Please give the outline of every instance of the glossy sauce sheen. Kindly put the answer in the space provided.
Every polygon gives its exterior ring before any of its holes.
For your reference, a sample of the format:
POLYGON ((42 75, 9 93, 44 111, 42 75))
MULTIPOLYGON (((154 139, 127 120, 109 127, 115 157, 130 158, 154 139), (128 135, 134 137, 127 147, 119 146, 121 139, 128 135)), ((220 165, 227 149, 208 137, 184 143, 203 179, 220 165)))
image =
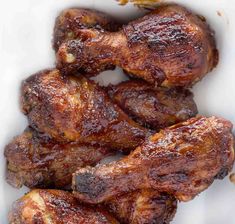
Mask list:
POLYGON ((186 89, 180 88, 167 88, 159 87, 155 88, 147 83, 143 81, 137 80, 129 80, 116 85, 112 85, 107 88, 108 93, 112 100, 116 103, 134 120, 142 125, 152 129, 157 130, 164 128, 179 122, 184 121, 192 117, 196 116, 197 112, 197 107, 193 99, 193 93, 186 89))
POLYGON ((14 203, 13 207, 9 215, 9 224, 64 224, 68 223, 73 224, 117 224, 120 223, 116 220, 104 210, 90 207, 87 205, 82 205, 74 198, 72 194, 64 191, 56 190, 34 190, 29 193, 14 203))
POLYGON ((143 142, 149 131, 136 123, 127 116, 117 105, 112 102, 105 91, 98 85, 82 76, 78 77, 71 76, 63 77, 58 70, 49 70, 40 72, 30 77, 24 81, 22 85, 21 98, 22 110, 27 115, 31 126, 38 131, 47 134, 59 142, 68 142, 75 141, 87 144, 97 144, 120 150, 127 151, 136 147, 143 142))
POLYGON ((24 131, 24 133, 14 138, 5 148, 5 155, 7 162, 7 182, 13 186, 18 188, 24 185, 30 188, 40 187, 41 188, 64 188, 71 185, 72 173, 75 172, 78 167, 83 167, 89 165, 91 166, 97 164, 102 159, 111 153, 107 148, 103 147, 92 146, 74 142, 65 144, 59 144, 50 139, 40 136, 30 128, 29 128, 24 131))
POLYGON ((196 117, 163 130, 149 138, 145 143, 138 147, 128 156, 119 161, 104 165, 99 165, 93 168, 89 167, 79 169, 74 175, 73 180, 74 195, 85 202, 94 203, 99 203, 108 200, 117 195, 141 189, 150 188, 171 194, 181 201, 187 201, 192 199, 198 194, 211 185, 215 178, 223 179, 231 169, 234 163, 234 142, 232 132, 232 124, 228 121, 221 118, 213 117, 196 117))
POLYGON ((218 61, 218 53, 216 47, 213 33, 202 17, 195 15, 187 9, 177 5, 162 5, 145 16, 129 23, 128 25, 124 25, 122 30, 113 33, 105 32, 93 32, 93 37, 84 41, 75 38, 62 44, 57 54, 57 66, 66 74, 79 70, 95 75, 102 71, 108 65, 115 65, 119 66, 132 75, 145 80, 155 85, 170 86, 191 86, 215 67, 218 61))

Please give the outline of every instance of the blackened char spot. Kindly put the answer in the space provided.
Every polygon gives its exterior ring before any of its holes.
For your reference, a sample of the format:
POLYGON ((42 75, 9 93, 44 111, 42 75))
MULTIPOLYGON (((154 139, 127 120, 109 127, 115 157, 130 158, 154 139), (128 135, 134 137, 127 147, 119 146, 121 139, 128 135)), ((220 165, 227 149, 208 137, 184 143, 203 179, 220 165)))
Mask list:
POLYGON ((226 167, 223 167, 218 173, 215 177, 215 179, 223 179, 228 175, 229 171, 230 170, 226 167))
POLYGON ((81 173, 76 176, 76 190, 82 194, 88 195, 89 197, 93 199, 104 193, 106 189, 106 185, 104 181, 97 177, 92 174, 88 173, 81 173))

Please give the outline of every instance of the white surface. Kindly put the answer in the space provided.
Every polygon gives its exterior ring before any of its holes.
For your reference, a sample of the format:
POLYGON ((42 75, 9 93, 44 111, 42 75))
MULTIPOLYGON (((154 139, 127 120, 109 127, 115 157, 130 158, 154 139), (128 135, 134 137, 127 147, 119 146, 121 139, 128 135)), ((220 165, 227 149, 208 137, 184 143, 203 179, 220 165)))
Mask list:
MULTIPOLYGON (((54 61, 54 54, 51 48, 51 39, 53 26, 56 15, 64 8, 73 6, 86 7, 98 9, 108 13, 122 20, 133 18, 140 13, 138 9, 129 5, 124 7, 118 6, 114 0, 12 0, 6 1, 0 0, 0 65, 1 70, 0 81, 0 155, 0 224, 7 224, 7 213, 12 202, 23 194, 24 190, 18 190, 14 189, 7 184, 4 179, 5 163, 3 156, 4 145, 14 136, 21 133, 27 124, 25 117, 20 113, 18 104, 20 83, 24 78, 37 71, 49 67, 53 67, 54 61)), ((218 67, 194 88, 195 97, 200 113, 207 115, 219 115, 231 120, 235 123, 235 76, 234 72, 235 58, 235 5, 233 0, 175 0, 175 2, 182 3, 197 12, 205 16, 215 31, 220 53, 220 62, 218 67), (223 16, 217 15, 218 10, 223 16)), ((223 181, 217 181, 206 191, 189 203, 180 203, 175 219, 172 224, 235 224, 235 185, 229 182, 228 177, 223 181)), ((112 75, 112 80, 117 81, 119 76, 112 75)), ((105 77, 109 77, 111 72, 106 72, 105 77)))

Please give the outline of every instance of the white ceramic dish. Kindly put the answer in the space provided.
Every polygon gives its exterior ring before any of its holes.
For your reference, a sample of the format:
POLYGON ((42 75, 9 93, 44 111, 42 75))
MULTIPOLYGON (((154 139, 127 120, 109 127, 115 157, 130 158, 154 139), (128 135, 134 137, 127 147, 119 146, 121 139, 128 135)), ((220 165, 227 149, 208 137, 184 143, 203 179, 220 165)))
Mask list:
MULTIPOLYGON (((47 67, 53 67, 54 63, 54 53, 51 47, 51 41, 53 26, 55 18, 60 11, 65 8, 75 6, 96 9, 103 11, 123 21, 128 20, 144 13, 131 5, 124 6, 120 6, 113 0, 36 0, 10 0, 6 1, 0 0, 0 63, 1 67, 0 86, 0 179, 0 224, 7 224, 7 213, 12 202, 21 196, 27 189, 15 190, 4 181, 5 164, 3 153, 4 145, 14 136, 22 132, 27 124, 25 117, 20 112, 18 103, 19 97, 19 89, 21 81, 31 74, 47 67)), ((206 115, 219 115, 231 120, 235 125, 235 77, 234 73, 235 55, 235 48, 234 44, 235 34, 235 5, 233 1, 229 0, 175 0, 174 2, 180 3, 205 16, 212 27, 216 32, 216 37, 220 54, 220 61, 218 67, 201 82, 196 85, 193 89, 200 113, 206 115)), ((213 185, 199 196, 189 203, 180 203, 173 224, 235 224, 235 217, 234 213, 235 203, 235 185, 231 183, 227 177, 222 181, 215 181, 213 185)), ((100 79, 101 83, 117 82, 122 80, 121 71, 117 69, 115 74, 110 75, 111 72, 106 72, 100 79)))

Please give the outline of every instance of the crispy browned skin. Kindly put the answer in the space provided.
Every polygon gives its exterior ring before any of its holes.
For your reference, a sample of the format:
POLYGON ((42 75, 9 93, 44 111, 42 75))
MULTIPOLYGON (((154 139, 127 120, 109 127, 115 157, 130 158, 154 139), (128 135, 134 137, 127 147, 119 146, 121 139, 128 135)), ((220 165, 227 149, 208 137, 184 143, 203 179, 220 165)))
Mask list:
POLYGON ((77 8, 71 8, 69 9, 63 10, 57 18, 55 24, 54 30, 53 45, 54 49, 57 51, 61 44, 65 41, 77 38, 83 41, 93 36, 93 32, 97 31, 102 32, 103 30, 110 31, 117 31, 120 25, 118 25, 115 21, 105 14, 94 10, 77 8), (96 29, 91 31, 88 29, 96 29))
POLYGON ((192 118, 185 122, 180 123, 165 129, 150 137, 149 140, 135 150, 128 156, 119 161, 104 165, 93 167, 88 167, 80 169, 74 174, 73 181, 74 194, 84 202, 97 203, 108 200, 117 195, 134 191, 139 189, 152 188, 160 192, 166 192, 173 195, 178 199, 182 201, 188 201, 207 188, 213 182, 215 178, 221 178, 225 177, 232 167, 234 162, 234 145, 232 131, 232 124, 228 121, 221 118, 213 117, 199 117, 192 118))
POLYGON ((190 86, 197 82, 217 64, 218 58, 213 32, 210 29, 205 20, 180 6, 174 5, 163 5, 145 16, 132 22, 125 26, 119 32, 111 33, 107 32, 99 33, 95 33, 93 38, 83 42, 75 39, 62 44, 57 54, 58 63, 58 67, 65 73, 76 71, 79 69, 90 74, 98 74, 106 65, 111 64, 118 65, 128 72, 151 83, 166 86, 190 86))
POLYGON ((122 196, 117 196, 113 198, 110 202, 105 203, 111 213, 123 224, 168 224, 173 218, 175 214, 177 206, 177 202, 175 198, 166 194, 151 190, 145 189, 138 191, 129 193, 122 196))
POLYGON ((71 224, 117 224, 120 223, 104 210, 96 208, 92 208, 86 205, 79 204, 79 202, 74 198, 72 194, 64 191, 56 190, 33 190, 23 197, 14 203, 13 207, 9 214, 9 223, 12 224, 66 224, 70 223, 71 224))
POLYGON ((69 76, 63 78, 58 70, 48 70, 37 73, 25 80, 22 85, 22 95, 21 100, 23 112, 28 116, 30 125, 40 132, 45 133, 60 142, 76 141, 82 143, 95 144, 104 145, 108 147, 126 151, 133 149, 141 143, 149 132, 129 118, 117 105, 112 102, 105 91, 98 85, 82 76, 77 77, 69 76))
POLYGON ((40 187, 41 188, 63 188, 71 184, 72 177, 72 173, 75 172, 78 167, 83 167, 89 165, 93 166, 94 165, 111 153, 107 148, 91 146, 74 142, 65 144, 59 144, 49 139, 44 139, 38 136, 32 129, 29 128, 24 131, 24 133, 14 138, 5 148, 5 156, 7 160, 7 181, 13 186, 18 188, 24 185, 30 188, 40 187))
POLYGON ((177 123, 188 119, 195 116, 197 113, 197 107, 193 99, 193 94, 189 90, 180 88, 167 88, 161 87, 153 88, 147 83, 143 81, 139 80, 129 80, 116 85, 109 86, 107 89, 110 96, 112 100, 116 103, 129 115, 136 121, 142 125, 153 129, 158 130, 177 123))

